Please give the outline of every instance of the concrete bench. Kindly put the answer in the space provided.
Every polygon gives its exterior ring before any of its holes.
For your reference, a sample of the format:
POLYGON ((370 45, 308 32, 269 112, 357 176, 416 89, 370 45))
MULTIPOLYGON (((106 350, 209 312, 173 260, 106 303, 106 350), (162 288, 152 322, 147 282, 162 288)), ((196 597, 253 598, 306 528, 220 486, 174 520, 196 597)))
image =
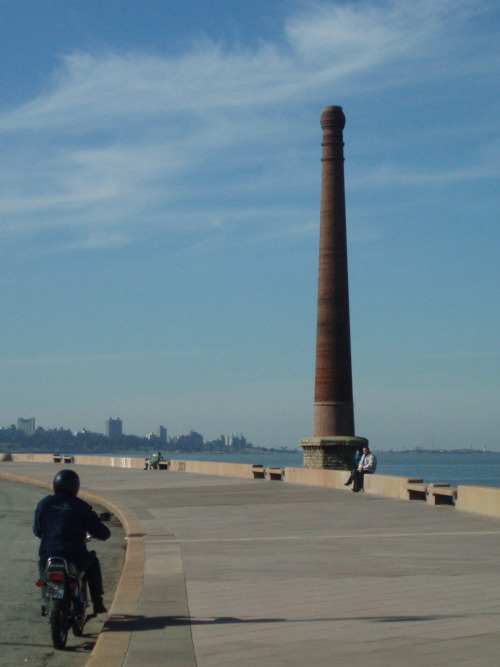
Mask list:
POLYGON ((170 461, 167 461, 162 458, 159 460, 155 457, 152 463, 152 457, 145 457, 145 469, 164 470, 168 470, 170 467, 170 461))
POLYGON ((254 480, 255 479, 264 479, 265 477, 265 469, 263 465, 259 465, 255 464, 257 465, 252 465, 252 471, 254 480))
POLYGON ((428 484, 424 483, 406 483, 406 489, 408 493, 408 500, 422 500, 426 501, 427 495, 428 484))
POLYGON ((269 480, 277 481, 281 481, 283 478, 283 469, 276 467, 270 467, 266 469, 267 476, 269 480))
POLYGON ((74 463, 74 457, 72 456, 63 456, 62 459, 63 459, 63 463, 67 464, 71 464, 74 463))
POLYGON ((454 505, 454 502, 457 496, 457 489, 451 487, 446 483, 436 483, 434 484, 429 484, 427 492, 427 502, 432 505, 446 504, 450 505, 454 505))
POLYGON ((53 457, 53 462, 56 463, 62 463, 62 456, 58 454, 54 454, 53 457))

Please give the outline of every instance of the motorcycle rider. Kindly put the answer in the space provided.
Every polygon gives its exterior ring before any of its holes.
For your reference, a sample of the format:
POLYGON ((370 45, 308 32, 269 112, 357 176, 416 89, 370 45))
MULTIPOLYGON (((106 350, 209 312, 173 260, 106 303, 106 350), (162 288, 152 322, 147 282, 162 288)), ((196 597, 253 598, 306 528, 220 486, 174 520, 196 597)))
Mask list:
POLYGON ((96 538, 103 541, 110 537, 110 531, 102 522, 89 504, 77 497, 80 486, 80 478, 74 470, 66 469, 58 472, 55 476, 53 482, 54 495, 49 495, 42 499, 36 506, 33 530, 34 534, 41 539, 39 551, 39 562, 40 578, 44 579, 45 567, 48 557, 60 556, 85 571, 93 606, 94 614, 105 613, 107 610, 103 602, 103 593, 102 576, 99 561, 95 552, 87 550, 85 541, 87 533, 96 538))

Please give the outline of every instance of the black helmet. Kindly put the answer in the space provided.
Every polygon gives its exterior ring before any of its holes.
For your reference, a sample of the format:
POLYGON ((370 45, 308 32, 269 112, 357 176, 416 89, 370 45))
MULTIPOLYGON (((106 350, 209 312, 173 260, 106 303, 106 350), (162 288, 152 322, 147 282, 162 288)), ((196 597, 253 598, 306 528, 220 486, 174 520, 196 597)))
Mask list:
POLYGON ((80 480, 78 474, 72 470, 61 470, 54 476, 53 485, 54 493, 63 493, 70 494, 77 496, 80 486, 80 480))

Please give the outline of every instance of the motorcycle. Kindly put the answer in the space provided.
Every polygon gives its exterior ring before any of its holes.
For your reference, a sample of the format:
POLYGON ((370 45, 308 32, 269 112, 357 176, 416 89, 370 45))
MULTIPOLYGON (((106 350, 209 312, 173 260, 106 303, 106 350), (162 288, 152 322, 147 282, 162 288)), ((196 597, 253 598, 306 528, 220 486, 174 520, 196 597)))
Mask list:
POLYGON ((82 636, 87 617, 86 611, 88 604, 87 584, 85 578, 85 572, 81 571, 73 564, 60 557, 52 557, 47 560, 45 572, 45 582, 39 580, 37 584, 46 586, 45 595, 47 601, 44 609, 42 606, 42 614, 48 617, 53 645, 57 649, 65 649, 70 627, 76 637, 82 636))
MULTIPOLYGON (((77 637, 82 636, 87 617, 88 597, 88 591, 85 573, 72 563, 61 557, 55 556, 47 559, 44 579, 39 579, 35 582, 37 586, 42 587, 45 602, 42 606, 42 615, 48 617, 52 641, 54 647, 61 650, 65 648, 70 628, 77 637)), ((105 512, 99 515, 102 521, 110 521, 110 514, 105 512)), ((87 535, 85 542, 93 540, 91 536, 87 535)))

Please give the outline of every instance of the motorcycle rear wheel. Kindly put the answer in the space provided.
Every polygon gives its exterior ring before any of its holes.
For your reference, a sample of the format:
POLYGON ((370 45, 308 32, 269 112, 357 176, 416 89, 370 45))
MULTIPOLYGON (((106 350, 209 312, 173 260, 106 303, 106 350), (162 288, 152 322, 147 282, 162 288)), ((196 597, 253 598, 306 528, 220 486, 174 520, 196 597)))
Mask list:
POLYGON ((49 610, 49 620, 53 645, 57 649, 61 650, 65 648, 68 634, 68 618, 65 606, 61 601, 52 601, 49 610))

